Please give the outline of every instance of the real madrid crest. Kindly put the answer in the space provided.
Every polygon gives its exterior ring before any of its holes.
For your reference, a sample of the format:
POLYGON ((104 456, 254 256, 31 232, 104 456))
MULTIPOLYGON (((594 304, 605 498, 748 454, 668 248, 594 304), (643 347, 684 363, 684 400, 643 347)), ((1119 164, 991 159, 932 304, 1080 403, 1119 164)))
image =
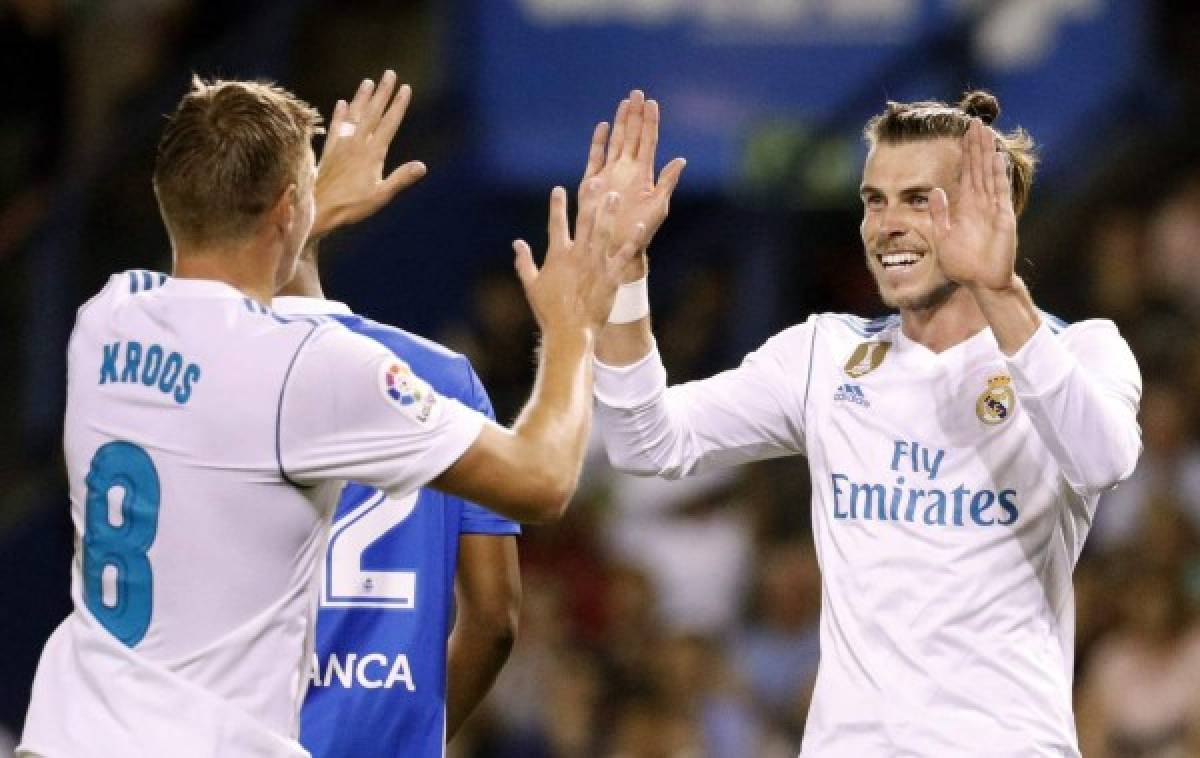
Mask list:
POLYGON ((858 378, 878 368, 881 364, 891 346, 891 342, 865 342, 858 345, 847 361, 844 367, 845 373, 853 378, 858 378))
POLYGON ((983 422, 990 425, 997 425, 1009 419, 1015 410, 1016 398, 1011 385, 1011 378, 1007 375, 997 375, 988 379, 988 388, 978 398, 976 404, 976 412, 979 419, 983 422))

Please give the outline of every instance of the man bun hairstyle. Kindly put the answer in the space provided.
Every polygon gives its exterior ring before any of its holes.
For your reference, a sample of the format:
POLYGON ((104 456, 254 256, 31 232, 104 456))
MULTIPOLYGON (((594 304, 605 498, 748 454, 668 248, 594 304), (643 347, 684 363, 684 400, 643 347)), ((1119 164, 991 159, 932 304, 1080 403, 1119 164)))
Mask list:
POLYGON ((194 76, 191 88, 169 116, 158 146, 153 183, 162 216, 173 242, 200 246, 240 239, 253 231, 264 212, 271 208, 290 184, 299 183, 312 136, 322 132, 319 112, 291 93, 267 81, 206 81, 194 76))
MULTIPOLYGON (((992 94, 981 89, 965 92, 956 106, 934 100, 909 103, 888 101, 883 112, 871 118, 864 127, 864 138, 869 148, 873 148, 878 144, 896 144, 927 139, 948 138, 961 138, 966 132, 972 118, 979 118, 985 125, 992 126, 1000 115, 999 100, 992 94)), ((996 149, 1004 153, 1007 159, 1015 213, 1019 216, 1027 205, 1038 160, 1033 139, 1024 129, 1019 127, 1007 133, 996 130, 996 149)))

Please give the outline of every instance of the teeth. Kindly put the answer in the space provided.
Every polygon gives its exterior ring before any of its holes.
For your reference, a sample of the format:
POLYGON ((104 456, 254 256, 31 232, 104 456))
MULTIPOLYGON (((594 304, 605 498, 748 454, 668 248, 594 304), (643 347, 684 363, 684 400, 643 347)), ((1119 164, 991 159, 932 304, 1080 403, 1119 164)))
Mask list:
POLYGON ((904 265, 910 265, 914 264, 920 260, 921 256, 915 253, 909 252, 899 252, 895 253, 886 253, 879 256, 882 264, 886 267, 904 265))

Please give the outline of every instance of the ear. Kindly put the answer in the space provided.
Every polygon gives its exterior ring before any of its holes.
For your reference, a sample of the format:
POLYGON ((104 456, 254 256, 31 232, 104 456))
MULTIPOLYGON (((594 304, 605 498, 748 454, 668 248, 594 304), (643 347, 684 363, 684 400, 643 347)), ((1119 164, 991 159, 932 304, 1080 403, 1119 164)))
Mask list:
POLYGON ((295 221, 298 208, 298 185, 292 182, 283 191, 272 206, 268 213, 269 224, 286 233, 295 221))

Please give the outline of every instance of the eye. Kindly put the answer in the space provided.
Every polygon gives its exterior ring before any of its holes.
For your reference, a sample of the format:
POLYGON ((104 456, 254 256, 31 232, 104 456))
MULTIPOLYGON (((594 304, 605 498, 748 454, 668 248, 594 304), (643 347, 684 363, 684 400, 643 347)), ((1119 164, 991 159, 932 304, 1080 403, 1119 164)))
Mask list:
POLYGON ((913 194, 910 200, 910 204, 917 209, 926 209, 928 205, 929 196, 924 193, 913 194))
POLYGON ((869 194, 862 197, 864 207, 869 210, 880 210, 885 206, 885 202, 883 196, 878 194, 869 194))

